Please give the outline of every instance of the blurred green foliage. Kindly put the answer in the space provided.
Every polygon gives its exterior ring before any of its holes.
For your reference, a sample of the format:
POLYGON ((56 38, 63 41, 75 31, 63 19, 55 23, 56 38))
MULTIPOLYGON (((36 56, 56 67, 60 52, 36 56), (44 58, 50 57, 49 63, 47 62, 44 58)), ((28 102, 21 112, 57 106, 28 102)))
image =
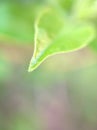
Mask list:
POLYGON ((7 38, 7 37, 19 41, 26 43, 32 42, 33 41, 34 29, 34 25, 33 27, 36 11, 37 13, 38 7, 37 2, 29 1, 30 2, 26 1, 12 1, 8 0, 10 1, 3 0, 5 1, 0 1, 0 32, 1 36, 7 38))

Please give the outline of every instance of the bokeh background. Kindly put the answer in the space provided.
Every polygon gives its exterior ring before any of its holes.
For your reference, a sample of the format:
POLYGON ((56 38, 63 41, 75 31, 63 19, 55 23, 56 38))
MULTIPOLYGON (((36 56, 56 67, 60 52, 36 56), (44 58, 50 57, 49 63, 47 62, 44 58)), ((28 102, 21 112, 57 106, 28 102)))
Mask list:
MULTIPOLYGON (((34 47, 32 37, 33 33, 33 28, 30 28, 34 18, 35 12, 37 12, 37 7, 46 1, 36 0, 37 1, 26 0, 17 1, 4 0, 3 2, 0 0, 0 62, 0 130, 97 130, 97 51, 97 43, 96 36, 95 40, 86 47, 75 52, 64 54, 60 54, 53 56, 49 58, 38 68, 34 71, 28 74, 28 70, 29 62, 32 56, 34 47), (10 10, 16 14, 14 15, 10 14, 10 10), (30 19, 30 15, 34 14, 33 15, 33 19, 30 19), (7 35, 12 36, 14 40, 7 36, 7 35), (28 17, 28 21, 24 20, 28 17), (31 13, 28 12, 28 7, 31 13), (33 9, 32 13, 30 9, 33 9), (27 29, 25 26, 27 23, 27 29)), ((63 8, 66 8, 67 12, 69 12, 73 1, 67 0, 59 0, 63 8)), ((96 18, 95 20, 95 26, 96 24, 96 18)))

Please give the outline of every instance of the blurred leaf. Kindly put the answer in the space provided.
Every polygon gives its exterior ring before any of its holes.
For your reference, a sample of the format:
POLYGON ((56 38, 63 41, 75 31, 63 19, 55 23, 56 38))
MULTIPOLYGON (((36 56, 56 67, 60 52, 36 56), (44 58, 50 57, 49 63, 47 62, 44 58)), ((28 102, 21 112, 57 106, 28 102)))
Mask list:
POLYGON ((96 37, 89 46, 90 48, 91 49, 96 52, 97 52, 97 37, 96 37))
POLYGON ((37 2, 33 2, 31 1, 27 3, 26 1, 24 2, 25 1, 20 2, 16 1, 9 1, 5 2, 7 1, 1 2, 0 0, 0 35, 2 39, 2 37, 5 38, 3 37, 9 38, 20 41, 25 42, 30 42, 32 43, 34 35, 34 26, 35 14, 36 14, 38 10, 40 5, 37 4, 37 2))
POLYGON ((90 48, 91 49, 95 52, 97 52, 97 23, 95 23, 95 27, 96 33, 95 39, 93 40, 89 46, 90 48))
POLYGON ((63 16, 61 12, 56 9, 52 8, 46 8, 42 14, 41 14, 36 22, 35 39, 34 38, 35 44, 35 48, 33 57, 30 64, 29 71, 31 71, 35 69, 35 68, 41 64, 41 62, 49 56, 57 53, 66 52, 70 52, 76 50, 85 46, 94 38, 94 31, 92 27, 93 26, 87 25, 89 24, 79 23, 67 20, 67 17, 63 16))
POLYGON ((75 4, 74 8, 74 12, 73 12, 75 16, 79 19, 88 19, 95 18, 96 17, 97 19, 97 0, 77 0, 77 2, 75 4))
POLYGON ((63 9, 68 12, 72 10, 73 5, 75 2, 75 0, 58 0, 58 2, 63 9))

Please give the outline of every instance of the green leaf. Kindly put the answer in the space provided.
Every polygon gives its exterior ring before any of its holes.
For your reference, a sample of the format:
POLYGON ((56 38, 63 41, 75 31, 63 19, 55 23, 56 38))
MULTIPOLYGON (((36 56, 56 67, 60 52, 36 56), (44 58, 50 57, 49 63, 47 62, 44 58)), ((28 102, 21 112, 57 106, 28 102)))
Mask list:
POLYGON ((75 2, 75 0, 57 0, 60 5, 65 11, 70 12, 72 9, 72 7, 75 2))
POLYGON ((74 10, 73 11, 75 12, 73 12, 75 16, 79 19, 83 19, 81 20, 86 19, 93 19, 97 18, 96 15, 97 17, 97 0, 77 0, 76 4, 75 2, 74 10))
POLYGON ((97 37, 95 37, 95 38, 89 46, 91 50, 92 49, 96 54, 97 52, 97 37))
POLYGON ((32 71, 41 64, 44 60, 45 59, 50 56, 54 54, 66 52, 70 52, 81 48, 87 45, 94 37, 94 30, 92 26, 85 23, 78 23, 74 21, 69 19, 68 17, 64 16, 62 12, 60 10, 48 7, 49 8, 45 7, 47 8, 41 13, 36 22, 35 27, 35 37, 34 42, 35 44, 34 53, 30 63, 29 70, 30 71, 32 71))
POLYGON ((95 52, 97 53, 97 22, 95 25, 96 34, 94 39, 89 46, 90 48, 91 49, 95 52))
POLYGON ((26 43, 30 42, 32 43, 34 35, 34 26, 35 16, 38 11, 39 7, 40 8, 37 2, 32 2, 32 0, 27 3, 22 1, 23 2, 19 1, 15 0, 17 1, 7 1, 1 2, 0 0, 0 39, 3 39, 4 41, 4 38, 8 40, 9 39, 10 39, 21 42, 26 43))

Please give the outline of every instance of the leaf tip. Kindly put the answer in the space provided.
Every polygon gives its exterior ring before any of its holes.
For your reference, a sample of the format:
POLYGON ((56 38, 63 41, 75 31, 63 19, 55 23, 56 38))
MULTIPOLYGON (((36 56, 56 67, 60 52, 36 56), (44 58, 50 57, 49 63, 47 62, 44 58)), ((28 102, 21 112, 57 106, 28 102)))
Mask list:
POLYGON ((29 73, 35 70, 35 67, 34 67, 30 64, 28 68, 28 71, 29 73))
POLYGON ((38 64, 36 61, 36 58, 32 57, 32 58, 29 65, 28 70, 28 72, 32 72, 33 71, 37 68, 38 64))

